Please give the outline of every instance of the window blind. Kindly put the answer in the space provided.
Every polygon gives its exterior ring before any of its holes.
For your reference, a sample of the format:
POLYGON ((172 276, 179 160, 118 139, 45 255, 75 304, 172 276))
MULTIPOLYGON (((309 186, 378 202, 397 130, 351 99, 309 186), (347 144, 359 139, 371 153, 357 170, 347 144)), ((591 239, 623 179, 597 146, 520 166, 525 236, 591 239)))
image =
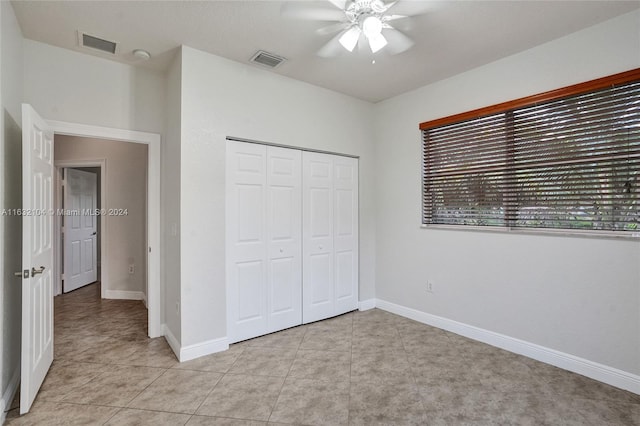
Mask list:
POLYGON ((518 107, 505 108, 493 113, 443 124, 442 118, 432 128, 427 122, 421 125, 423 136, 423 224, 434 224, 620 231, 636 231, 640 220, 638 201, 640 158, 640 72, 632 80, 531 104, 517 100, 518 107))

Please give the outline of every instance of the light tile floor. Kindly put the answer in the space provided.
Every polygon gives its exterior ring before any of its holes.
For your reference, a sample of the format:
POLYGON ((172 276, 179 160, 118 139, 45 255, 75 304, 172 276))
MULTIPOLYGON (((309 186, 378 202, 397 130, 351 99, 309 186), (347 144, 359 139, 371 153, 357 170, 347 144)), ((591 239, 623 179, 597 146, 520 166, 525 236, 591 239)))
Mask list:
POLYGON ((92 285, 55 299, 55 361, 29 414, 19 418, 15 407, 9 412, 7 422, 11 425, 99 424, 116 425, 253 425, 279 424, 324 425, 640 425, 640 397, 574 374, 379 310, 352 313, 232 345, 227 351, 179 364, 164 339, 147 339, 145 327, 147 311, 140 301, 99 300, 99 285, 92 285))

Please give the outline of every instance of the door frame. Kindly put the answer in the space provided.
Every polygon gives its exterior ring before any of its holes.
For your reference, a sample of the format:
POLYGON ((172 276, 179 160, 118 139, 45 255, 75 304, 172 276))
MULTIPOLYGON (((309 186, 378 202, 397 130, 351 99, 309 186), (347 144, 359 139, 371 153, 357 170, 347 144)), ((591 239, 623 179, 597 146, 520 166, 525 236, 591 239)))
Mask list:
MULTIPOLYGON (((107 205, 105 201, 106 191, 105 179, 106 171, 106 159, 86 160, 65 160, 57 161, 54 157, 55 179, 54 208, 57 211, 63 207, 62 187, 62 172, 63 168, 95 167, 100 169, 100 206, 107 205)), ((61 245, 61 239, 62 215, 55 215, 54 220, 54 264, 55 296, 62 294, 62 255, 65 249, 61 245)), ((109 281, 108 272, 109 259, 106 250, 106 237, 108 227, 107 222, 107 217, 103 217, 100 221, 100 226, 98 229, 101 241, 100 247, 101 251, 101 257, 95 261, 100 263, 101 269, 98 278, 101 282, 101 298, 106 298, 106 289, 109 281)))
MULTIPOLYGON (((161 138, 159 134, 82 124, 51 120, 46 120, 56 135, 76 136, 116 141, 144 144, 148 146, 147 189, 147 290, 148 324, 148 334, 151 338, 163 336, 163 332, 161 324, 161 260, 162 251, 161 243, 160 196, 161 138)), ((105 236, 103 232, 101 244, 105 243, 105 236)), ((101 184, 102 186, 106 181, 103 174, 101 184)), ((106 253, 101 245, 102 257, 106 253)), ((105 191, 100 196, 104 197, 105 191)))

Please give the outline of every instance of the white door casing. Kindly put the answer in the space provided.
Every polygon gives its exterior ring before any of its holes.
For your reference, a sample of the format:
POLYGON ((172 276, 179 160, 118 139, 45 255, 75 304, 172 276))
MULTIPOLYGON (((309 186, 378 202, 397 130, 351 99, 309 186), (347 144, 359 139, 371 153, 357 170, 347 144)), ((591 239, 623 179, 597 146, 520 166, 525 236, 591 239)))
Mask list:
POLYGON ((227 178, 227 228, 228 336, 231 343, 301 324, 302 319, 301 224, 301 152, 297 150, 231 141, 227 141, 227 178))
POLYGON ((52 209, 53 187, 53 132, 46 122, 40 117, 30 105, 22 104, 23 153, 23 207, 25 214, 23 218, 23 269, 24 273, 22 281, 22 326, 20 414, 28 412, 53 360, 53 213, 52 209))
POLYGON ((97 202, 97 174, 70 168, 65 168, 64 210, 68 213, 64 218, 64 293, 69 292, 96 281, 97 277, 97 218, 96 214, 97 202))

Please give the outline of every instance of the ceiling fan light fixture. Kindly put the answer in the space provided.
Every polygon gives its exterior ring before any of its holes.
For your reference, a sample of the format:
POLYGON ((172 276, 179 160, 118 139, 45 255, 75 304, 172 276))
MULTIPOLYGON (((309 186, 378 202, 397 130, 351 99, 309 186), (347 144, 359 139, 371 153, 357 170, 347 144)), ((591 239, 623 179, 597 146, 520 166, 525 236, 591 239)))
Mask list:
POLYGON ((382 29, 383 25, 381 19, 376 16, 367 16, 362 22, 362 28, 363 32, 368 39, 372 39, 371 38, 381 34, 382 29))
POLYGON ((375 53, 387 45, 388 43, 385 37, 381 34, 378 34, 372 37, 368 37, 369 46, 370 46, 372 53, 375 53))
POLYGON ((361 32, 360 28, 356 26, 352 26, 352 27, 345 31, 339 39, 340 44, 344 47, 347 51, 352 52, 357 44, 361 32))

